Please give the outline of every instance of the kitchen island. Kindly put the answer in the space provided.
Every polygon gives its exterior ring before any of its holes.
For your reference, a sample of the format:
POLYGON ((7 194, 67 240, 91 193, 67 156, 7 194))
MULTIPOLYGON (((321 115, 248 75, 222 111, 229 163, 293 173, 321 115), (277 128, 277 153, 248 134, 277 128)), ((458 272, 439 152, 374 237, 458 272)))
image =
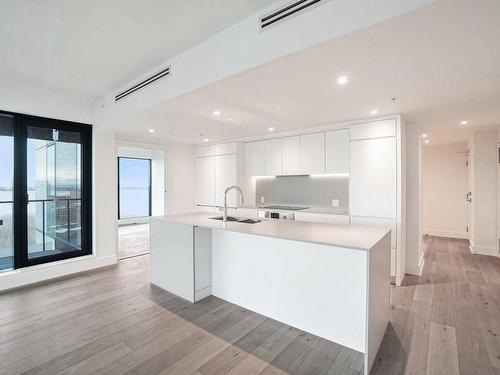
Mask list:
POLYGON ((210 295, 215 296, 365 354, 365 374, 369 373, 389 321, 390 303, 390 231, 381 228, 276 220, 263 221, 254 224, 214 220, 215 215, 207 213, 189 213, 152 218, 150 226, 151 248, 151 279, 152 283, 194 303, 210 295))

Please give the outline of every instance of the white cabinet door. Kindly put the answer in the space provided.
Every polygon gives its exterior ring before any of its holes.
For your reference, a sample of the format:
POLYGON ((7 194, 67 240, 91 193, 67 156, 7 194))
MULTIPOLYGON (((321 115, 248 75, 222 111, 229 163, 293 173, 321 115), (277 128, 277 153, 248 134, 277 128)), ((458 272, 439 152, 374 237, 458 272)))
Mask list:
POLYGON ((300 168, 301 174, 325 174, 325 133, 315 133, 301 136, 300 142, 301 144, 300 168))
POLYGON ((266 174, 265 167, 265 141, 259 141, 253 142, 245 143, 245 176, 262 176, 266 174))
POLYGON ((282 175, 296 175, 300 174, 300 156, 301 152, 300 141, 300 136, 290 137, 282 138, 282 175))
MULTIPOLYGON (((237 157, 234 153, 229 155, 223 155, 214 157, 216 161, 215 166, 215 201, 217 206, 223 206, 224 202, 224 192, 228 186, 237 185, 237 157)), ((236 206, 237 191, 233 190, 228 195, 227 202, 228 206, 236 206)))
POLYGON ((351 168, 350 182, 351 190, 351 215, 356 216, 364 216, 386 218, 396 218, 397 214, 396 210, 397 206, 397 157, 396 138, 392 137, 390 138, 384 138, 354 141, 350 142, 351 168))
POLYGON ((325 133, 326 173, 328 174, 349 173, 349 161, 350 157, 349 152, 349 129, 342 129, 340 130, 330 131, 325 133))
POLYGON ((215 205, 215 157, 211 156, 209 157, 202 157, 196 158, 196 203, 199 205, 207 205, 211 206, 215 205))
POLYGON ((276 139, 265 140, 265 174, 268 176, 273 176, 280 175, 282 170, 281 138, 276 139))
POLYGON ((350 128, 350 139, 353 140, 369 139, 373 138, 388 137, 396 136, 396 119, 390 119, 388 120, 377 121, 360 124, 352 125, 350 128))
POLYGON ((206 156, 210 156, 215 155, 216 151, 216 146, 214 145, 211 145, 207 146, 199 146, 195 147, 195 156, 200 156, 198 157, 206 156))

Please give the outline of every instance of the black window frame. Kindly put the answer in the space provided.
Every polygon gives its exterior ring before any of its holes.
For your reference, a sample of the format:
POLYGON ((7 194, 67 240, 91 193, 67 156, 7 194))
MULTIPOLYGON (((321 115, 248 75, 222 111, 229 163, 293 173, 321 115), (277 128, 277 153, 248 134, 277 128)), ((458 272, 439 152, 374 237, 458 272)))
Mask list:
POLYGON ((117 159, 117 193, 118 203, 117 201, 118 206, 117 208, 118 220, 130 220, 143 218, 147 218, 152 216, 152 159, 148 158, 134 157, 123 156, 119 156, 117 159), (139 216, 133 217, 121 218, 120 205, 120 159, 145 160, 149 162, 149 180, 148 195, 149 203, 148 212, 148 216, 139 216))
POLYGON ((18 269, 77 257, 93 255, 92 198, 92 160, 93 138, 92 125, 69 121, 36 116, 0 110, 0 114, 12 116, 14 123, 14 161, 13 202, 14 246, 14 269, 18 269), (27 172, 27 131, 28 127, 46 128, 76 132, 80 134, 81 140, 81 250, 63 252, 30 259, 28 255, 28 217, 27 172))

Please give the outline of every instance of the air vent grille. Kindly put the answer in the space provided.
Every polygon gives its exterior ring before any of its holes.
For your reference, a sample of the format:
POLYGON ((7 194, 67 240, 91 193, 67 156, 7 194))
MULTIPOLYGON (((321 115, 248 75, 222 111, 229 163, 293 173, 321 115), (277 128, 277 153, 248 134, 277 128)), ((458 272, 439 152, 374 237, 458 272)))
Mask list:
POLYGON ((264 17, 260 18, 260 29, 264 30, 277 23, 283 21, 288 18, 308 10, 312 7, 319 5, 328 0, 301 0, 291 3, 291 4, 274 11, 264 17))
POLYGON ((170 75, 171 73, 171 68, 169 65, 168 67, 152 76, 145 80, 122 92, 115 96, 115 102, 116 102, 141 89, 159 80, 160 79, 170 75))

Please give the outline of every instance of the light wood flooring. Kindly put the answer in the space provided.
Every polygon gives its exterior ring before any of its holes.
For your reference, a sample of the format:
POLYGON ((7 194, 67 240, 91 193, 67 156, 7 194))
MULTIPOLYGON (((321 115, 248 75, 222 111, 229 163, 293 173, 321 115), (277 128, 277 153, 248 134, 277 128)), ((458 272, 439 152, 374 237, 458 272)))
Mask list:
MULTIPOLYGON (((361 354, 213 297, 193 305, 148 283, 148 255, 122 260, 119 265, 36 286, 0 294, 0 374, 198 374, 360 374, 362 365, 361 354)), ((500 374, 500 259, 469 254, 466 241, 428 237, 425 242, 427 248, 424 272, 420 278, 407 276, 403 287, 393 288, 391 321, 371 374, 500 374)))
POLYGON ((118 227, 119 249, 119 258, 123 259, 135 256, 149 253, 149 223, 145 224, 139 224, 123 225, 118 227))

